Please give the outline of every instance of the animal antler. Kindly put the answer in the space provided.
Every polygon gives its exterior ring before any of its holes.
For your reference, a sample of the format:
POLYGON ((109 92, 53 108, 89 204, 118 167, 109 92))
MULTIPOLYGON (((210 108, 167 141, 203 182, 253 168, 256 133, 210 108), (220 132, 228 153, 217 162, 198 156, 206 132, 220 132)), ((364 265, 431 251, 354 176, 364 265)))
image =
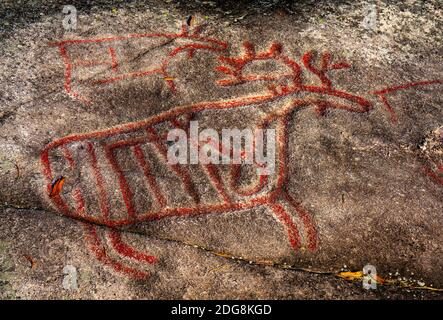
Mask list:
POLYGON ((254 45, 248 42, 244 42, 243 45, 244 49, 244 53, 242 56, 235 58, 223 56, 219 57, 219 61, 229 66, 220 65, 215 69, 226 74, 229 78, 216 81, 220 86, 227 86, 234 85, 250 81, 275 81, 284 78, 290 79, 295 86, 300 85, 301 83, 301 66, 284 54, 282 44, 276 42, 272 43, 268 50, 263 52, 257 53, 254 45), (273 60, 278 63, 285 65, 289 71, 288 73, 277 75, 245 75, 245 68, 247 65, 256 61, 262 61, 264 60, 273 60))

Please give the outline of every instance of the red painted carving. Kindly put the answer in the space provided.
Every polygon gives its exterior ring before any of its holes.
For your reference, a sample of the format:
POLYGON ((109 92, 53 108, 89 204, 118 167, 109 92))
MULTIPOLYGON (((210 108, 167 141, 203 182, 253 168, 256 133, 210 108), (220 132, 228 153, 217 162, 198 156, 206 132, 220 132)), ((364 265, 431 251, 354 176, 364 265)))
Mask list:
POLYGON ((108 84, 117 81, 134 78, 145 77, 155 75, 162 77, 165 82, 172 91, 175 91, 175 86, 174 79, 169 75, 168 70, 170 61, 177 55, 183 52, 187 53, 189 58, 193 57, 195 52, 199 50, 218 52, 226 49, 227 43, 213 38, 205 37, 200 35, 201 29, 196 27, 194 30, 189 30, 188 26, 184 24, 180 33, 160 33, 132 34, 125 36, 89 39, 64 40, 64 41, 49 43, 53 46, 57 46, 65 65, 65 80, 64 87, 66 92, 71 96, 81 101, 86 104, 91 104, 90 100, 82 95, 73 88, 73 73, 75 69, 101 65, 109 65, 115 75, 92 81, 92 85, 108 84), (124 41, 136 41, 141 39, 148 39, 169 40, 184 39, 189 41, 189 43, 177 46, 170 50, 162 60, 157 65, 146 70, 142 70, 133 72, 119 73, 119 64, 117 54, 114 46, 124 41), (79 46, 95 45, 99 44, 103 46, 108 46, 109 58, 101 61, 91 60, 73 59, 68 50, 74 47, 79 46))
MULTIPOLYGON (((266 93, 223 101, 203 102, 184 107, 178 107, 139 122, 125 124, 115 128, 94 132, 67 136, 52 142, 45 147, 41 154, 41 161, 49 192, 53 178, 59 174, 56 164, 62 158, 68 168, 79 171, 80 167, 89 169, 95 182, 93 200, 89 200, 85 190, 79 187, 73 188, 71 193, 61 193, 49 199, 63 215, 85 221, 86 239, 98 260, 116 270, 137 278, 145 278, 149 273, 129 266, 112 257, 104 243, 110 243, 115 256, 122 256, 139 264, 151 265, 157 263, 157 258, 138 251, 124 243, 116 228, 142 222, 177 216, 185 217, 213 213, 226 213, 265 206, 281 224, 287 234, 290 246, 297 251, 303 246, 312 251, 318 249, 318 234, 311 215, 287 189, 287 169, 288 129, 294 112, 312 106, 318 115, 322 115, 330 108, 349 112, 366 113, 373 109, 373 103, 362 97, 335 88, 329 78, 329 72, 350 67, 346 62, 334 62, 330 53, 323 53, 319 59, 310 51, 302 56, 300 64, 285 54, 281 44, 273 42, 267 51, 257 53, 254 45, 244 42, 244 54, 235 58, 223 55, 228 45, 222 41, 200 36, 198 30, 191 33, 185 26, 180 34, 158 33, 96 39, 67 40, 56 43, 65 62, 65 89, 67 93, 85 102, 89 102, 72 88, 72 69, 102 64, 109 65, 116 76, 96 80, 96 85, 120 80, 157 74, 163 77, 171 90, 175 89, 174 80, 169 78, 167 70, 170 59, 181 52, 187 52, 191 58, 196 50, 206 50, 220 52, 219 61, 223 64, 216 68, 226 78, 216 81, 221 88, 256 81, 268 83, 266 93), (241 165, 232 165, 228 176, 223 176, 216 165, 201 165, 202 169, 218 197, 218 201, 210 202, 202 199, 191 173, 185 166, 167 164, 167 147, 164 127, 188 129, 190 121, 203 112, 214 110, 231 110, 237 108, 253 108, 271 102, 277 102, 284 99, 291 102, 263 118, 255 128, 265 129, 272 126, 276 127, 278 154, 276 174, 272 176, 259 175, 249 186, 240 186, 241 165), (113 44, 123 40, 140 38, 189 39, 190 43, 176 47, 163 59, 158 67, 133 73, 119 74, 119 61, 113 44), (123 153, 134 160, 142 178, 152 197, 153 205, 140 212, 134 200, 135 194, 126 171, 120 166, 117 153, 123 153), (168 191, 160 182, 154 171, 153 153, 162 166, 174 174, 189 202, 175 205, 168 198, 168 191), (67 51, 72 46, 89 43, 102 43, 109 46, 109 60, 100 61, 72 60, 67 51), (271 60, 287 71, 274 74, 261 75, 248 73, 247 67, 254 62, 271 60), (112 200, 116 191, 121 196, 126 212, 123 216, 113 211, 112 200), (319 85, 306 84, 303 78, 303 72, 313 73, 319 80, 319 85), (109 241, 102 241, 95 224, 102 225, 113 229, 106 231, 109 241), (104 167, 116 178, 118 189, 108 181, 102 171, 104 167), (91 211, 87 201, 97 201, 98 212, 91 211), (83 157, 73 156, 73 150, 84 149, 83 157), (310 93, 308 98, 299 99, 300 93, 310 93)), ((427 85, 442 84, 442 79, 412 83, 371 92, 379 96, 394 122, 398 119, 387 99, 388 94, 404 89, 427 85)), ((438 172, 426 169, 425 173, 441 185, 443 168, 439 165, 438 172)))

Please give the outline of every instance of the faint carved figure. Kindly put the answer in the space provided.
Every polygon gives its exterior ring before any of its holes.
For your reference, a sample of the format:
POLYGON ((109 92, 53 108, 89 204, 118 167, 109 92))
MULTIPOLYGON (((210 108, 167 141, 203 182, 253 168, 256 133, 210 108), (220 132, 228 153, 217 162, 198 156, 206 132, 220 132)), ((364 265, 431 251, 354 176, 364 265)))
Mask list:
POLYGON ((65 275, 63 279, 62 285, 64 289, 69 290, 78 290, 77 279, 77 270, 74 266, 70 265, 66 265, 63 269, 63 272, 65 275))

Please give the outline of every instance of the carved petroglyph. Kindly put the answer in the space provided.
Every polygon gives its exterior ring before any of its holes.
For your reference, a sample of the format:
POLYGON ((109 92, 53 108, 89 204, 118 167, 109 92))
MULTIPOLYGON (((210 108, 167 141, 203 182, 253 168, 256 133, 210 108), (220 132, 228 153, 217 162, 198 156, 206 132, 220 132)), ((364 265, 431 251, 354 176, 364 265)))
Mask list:
MULTIPOLYGON (((307 211, 300 200, 287 189, 288 169, 288 128, 295 112, 312 107, 320 117, 330 109, 355 113, 366 113, 372 110, 376 101, 338 89, 328 75, 350 67, 348 63, 335 60, 329 52, 318 55, 310 51, 304 53, 298 62, 285 52, 282 43, 271 43, 267 50, 258 53, 253 43, 243 43, 243 54, 234 58, 227 55, 228 42, 201 36, 199 27, 192 31, 185 26, 178 34, 152 33, 92 39, 66 40, 55 43, 65 64, 64 90, 71 96, 89 105, 92 101, 74 88, 74 73, 85 68, 105 66, 99 78, 87 79, 88 85, 101 85, 148 76, 159 76, 171 91, 176 91, 175 80, 168 72, 169 63, 177 54, 186 53, 190 59, 197 50, 217 52, 219 64, 216 68, 220 76, 215 83, 221 89, 253 82, 264 82, 265 90, 258 94, 235 97, 228 100, 208 101, 175 108, 141 121, 123 124, 117 127, 89 133, 66 136, 49 143, 41 152, 41 161, 46 179, 48 196, 53 178, 62 175, 67 177, 66 188, 59 194, 47 199, 62 214, 84 221, 87 242, 99 261, 133 277, 144 278, 149 274, 142 265, 155 264, 160 258, 136 250, 124 242, 117 228, 134 224, 176 216, 186 217, 207 214, 232 212, 263 207, 279 221, 294 251, 304 248, 314 251, 319 247, 318 231, 311 213, 307 211), (176 128, 187 130, 191 121, 222 112, 228 113, 249 109, 259 115, 249 124, 250 129, 276 129, 276 167, 272 176, 256 174, 246 184, 242 175, 245 165, 229 165, 200 164, 196 167, 179 164, 169 164, 167 160, 167 132, 176 128), (172 50, 169 46, 157 65, 138 70, 125 70, 120 61, 118 44, 142 41, 166 41, 179 40, 172 50), (254 72, 250 65, 267 61, 278 64, 283 72, 261 74, 254 72), (76 53, 94 48, 107 55, 106 59, 86 60, 74 57, 76 53), (114 256, 119 256, 138 262, 140 269, 129 266, 114 256), (110 227, 103 236, 93 224, 110 227), (316 85, 306 80, 306 73, 318 80, 316 85), (202 191, 200 182, 204 180, 209 187, 202 191), (271 110, 264 108, 269 104, 279 105, 271 110), (106 244, 111 245, 114 254, 110 255, 106 244)), ((394 123, 399 120, 389 101, 389 95, 398 91, 442 84, 443 80, 426 80, 368 92, 369 97, 379 97, 394 123)), ((430 178, 441 184, 442 165, 424 171, 430 178)))

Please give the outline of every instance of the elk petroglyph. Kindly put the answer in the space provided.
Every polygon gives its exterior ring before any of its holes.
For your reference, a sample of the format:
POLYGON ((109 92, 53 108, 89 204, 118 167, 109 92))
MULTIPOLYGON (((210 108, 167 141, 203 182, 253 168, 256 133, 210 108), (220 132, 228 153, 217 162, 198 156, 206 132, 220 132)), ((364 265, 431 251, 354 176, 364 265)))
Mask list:
MULTIPOLYGON (((238 57, 227 56, 228 42, 201 36, 199 28, 191 32, 186 26, 178 34, 154 33, 93 39, 66 40, 55 43, 65 64, 65 92, 84 103, 91 104, 91 100, 78 92, 73 85, 73 70, 98 65, 107 65, 109 76, 90 81, 90 85, 110 85, 117 81, 128 81, 136 77, 160 76, 171 91, 176 90, 174 80, 167 71, 172 58, 185 51, 190 59, 199 50, 218 53, 219 64, 216 69, 221 75, 215 84, 222 88, 253 82, 262 82, 267 85, 262 93, 225 100, 201 102, 177 107, 144 120, 100 131, 66 136, 49 143, 40 155, 47 186, 46 199, 62 214, 85 222, 86 240, 98 259, 105 264, 134 277, 143 278, 149 274, 146 270, 134 268, 111 256, 106 247, 107 242, 118 255, 148 265, 155 264, 160 258, 139 251, 122 241, 119 228, 133 224, 176 216, 186 217, 214 213, 224 213, 263 207, 279 221, 293 250, 299 251, 302 247, 314 251, 319 247, 318 231, 312 215, 287 188, 288 170, 288 127, 297 111, 312 107, 318 116, 322 116, 330 109, 360 114, 370 112, 376 101, 335 88, 328 74, 349 68, 348 62, 335 61, 330 53, 323 53, 318 60, 312 51, 305 53, 298 62, 285 52, 281 43, 271 43, 268 50, 259 53, 249 41, 243 44, 243 54, 238 57), (256 174, 249 184, 241 180, 243 165, 232 165, 228 168, 212 164, 200 164, 197 169, 184 165, 167 163, 167 132, 179 128, 187 130, 191 121, 198 120, 203 113, 220 112, 233 112, 240 109, 259 109, 268 103, 279 104, 274 112, 266 113, 251 125, 251 129, 276 129, 276 170, 271 176, 256 174), (188 41, 166 53, 157 66, 151 65, 144 70, 120 72, 121 67, 114 44, 142 39, 179 39, 188 41), (76 46, 106 46, 108 60, 76 60, 71 57, 70 49, 76 46), (51 180, 60 175, 75 177, 77 185, 49 198, 51 180), (286 71, 274 74, 256 74, 247 69, 250 65, 261 61, 271 61, 281 66, 286 71), (208 181, 215 196, 209 199, 198 189, 197 176, 208 181), (100 237, 95 224, 109 227, 106 242, 100 237), (319 84, 308 83, 304 77, 306 71, 318 79, 319 84), (161 172, 167 172, 172 178, 166 180, 161 172), (175 196, 171 189, 184 196, 175 196)), ((399 120, 388 99, 389 95, 399 91, 441 84, 442 80, 437 79, 398 85, 368 92, 367 96, 379 98, 389 114, 393 123, 399 120)), ((425 173, 436 182, 441 184, 442 167, 425 173)))

